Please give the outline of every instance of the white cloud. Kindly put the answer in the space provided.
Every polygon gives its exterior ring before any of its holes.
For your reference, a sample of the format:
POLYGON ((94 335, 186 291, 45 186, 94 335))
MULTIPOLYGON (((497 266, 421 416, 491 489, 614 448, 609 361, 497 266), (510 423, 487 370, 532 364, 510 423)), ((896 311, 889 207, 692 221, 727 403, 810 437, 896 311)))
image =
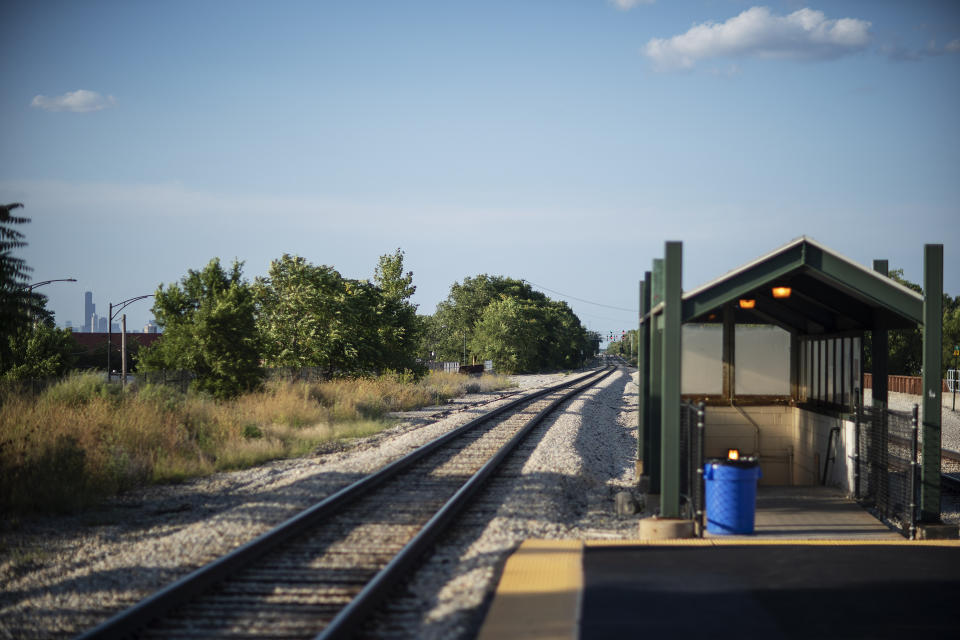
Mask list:
POLYGON ((851 18, 827 19, 822 12, 805 8, 784 16, 774 16, 767 7, 753 7, 722 23, 707 22, 693 26, 685 33, 666 39, 651 39, 643 49, 644 55, 651 59, 656 69, 662 71, 692 68, 698 60, 727 56, 742 57, 812 59, 830 59, 863 50, 870 41, 870 22, 851 18))
POLYGON ((31 103, 32 107, 38 108, 48 111, 66 111, 78 113, 97 111, 108 108, 114 105, 116 101, 112 95, 104 96, 94 91, 80 89, 58 96, 50 97, 42 95, 35 96, 31 103))
POLYGON ((610 3, 620 10, 626 11, 642 4, 652 4, 657 0, 609 0, 610 3))
POLYGON ((942 47, 938 46, 936 40, 930 40, 924 48, 920 49, 910 49, 894 44, 886 44, 879 47, 879 51, 887 56, 890 60, 898 62, 918 62, 928 58, 960 52, 960 39, 954 39, 942 47))

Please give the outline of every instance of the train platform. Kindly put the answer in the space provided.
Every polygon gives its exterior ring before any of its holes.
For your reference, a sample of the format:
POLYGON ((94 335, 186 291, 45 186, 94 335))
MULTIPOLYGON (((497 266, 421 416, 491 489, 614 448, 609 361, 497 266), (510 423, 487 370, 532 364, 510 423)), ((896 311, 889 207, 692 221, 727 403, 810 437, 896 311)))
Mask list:
POLYGON ((522 638, 610 638, 642 635, 653 638, 891 638, 927 632, 953 638, 960 626, 960 540, 908 541, 836 491, 820 487, 759 487, 754 536, 707 536, 697 539, 601 541, 527 540, 508 560, 494 598, 478 637, 482 640, 522 638))

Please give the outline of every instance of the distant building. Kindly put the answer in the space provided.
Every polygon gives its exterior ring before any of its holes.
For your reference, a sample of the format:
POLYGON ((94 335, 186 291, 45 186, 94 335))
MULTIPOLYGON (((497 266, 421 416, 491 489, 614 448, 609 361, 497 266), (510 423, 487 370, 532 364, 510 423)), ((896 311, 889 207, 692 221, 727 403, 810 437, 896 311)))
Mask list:
POLYGON ((83 332, 88 333, 95 329, 95 324, 93 320, 96 308, 93 302, 93 296, 92 292, 88 291, 84 293, 84 322, 82 330, 83 332))
POLYGON ((143 333, 148 334, 154 334, 158 333, 158 326, 151 320, 145 325, 143 329, 143 333))
POLYGON ((99 317, 97 320, 97 331, 105 334, 108 330, 107 326, 108 320, 106 317, 99 317))

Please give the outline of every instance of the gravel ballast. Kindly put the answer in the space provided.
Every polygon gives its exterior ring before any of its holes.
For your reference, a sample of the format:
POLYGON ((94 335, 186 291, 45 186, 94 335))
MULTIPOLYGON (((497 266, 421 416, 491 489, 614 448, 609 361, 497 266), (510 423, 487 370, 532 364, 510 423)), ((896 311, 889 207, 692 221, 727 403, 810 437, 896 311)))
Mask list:
MULTIPOLYGON (((496 393, 470 395, 447 405, 404 414, 404 422, 380 434, 304 458, 279 461, 244 471, 218 474, 179 485, 153 487, 129 493, 99 508, 71 516, 23 517, 0 525, 0 638, 71 637, 261 533, 340 488, 508 399, 496 393)), ((639 515, 617 517, 614 505, 617 493, 634 491, 634 459, 636 447, 637 370, 621 367, 598 385, 568 402, 560 413, 533 430, 519 453, 507 461, 504 474, 493 480, 461 518, 461 525, 438 542, 431 556, 389 602, 388 614, 372 620, 366 632, 372 637, 469 638, 475 636, 506 558, 525 538, 626 539, 635 537, 639 515)), ((523 391, 560 381, 565 375, 515 376, 514 381, 523 391)), ((948 447, 956 429, 949 428, 944 409, 944 445, 948 447)))
MULTIPOLYGON (((0 638, 33 638, 70 637, 93 626, 171 582, 253 538, 331 493, 508 399, 499 393, 469 395, 442 407, 433 407, 378 435, 356 441, 338 450, 303 458, 278 461, 249 470, 218 474, 178 485, 152 487, 128 493, 98 508, 69 516, 32 516, 5 520, 0 531, 0 638)), ((514 381, 522 389, 531 389, 564 379, 564 374, 516 377, 514 381)))

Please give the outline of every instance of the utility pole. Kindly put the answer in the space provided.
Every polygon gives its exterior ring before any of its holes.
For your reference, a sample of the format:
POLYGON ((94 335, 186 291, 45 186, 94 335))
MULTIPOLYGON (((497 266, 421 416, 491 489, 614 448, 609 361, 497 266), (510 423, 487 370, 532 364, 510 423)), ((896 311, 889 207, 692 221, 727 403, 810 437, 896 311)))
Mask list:
POLYGON ((122 336, 121 341, 121 383, 122 387, 125 386, 127 371, 127 359, 126 336, 127 333, 126 328, 126 314, 122 314, 121 319, 122 336))

